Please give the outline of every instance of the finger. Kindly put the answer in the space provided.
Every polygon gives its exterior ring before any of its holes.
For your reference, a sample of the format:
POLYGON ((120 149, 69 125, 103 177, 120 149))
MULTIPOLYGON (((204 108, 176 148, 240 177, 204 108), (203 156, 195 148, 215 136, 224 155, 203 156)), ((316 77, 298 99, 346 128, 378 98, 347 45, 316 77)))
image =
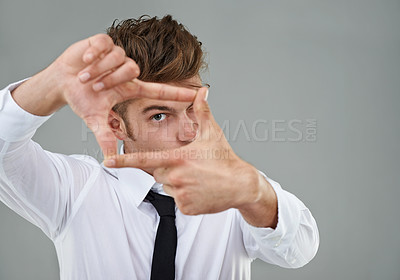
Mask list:
POLYGON ((114 46, 114 44, 112 40, 108 35, 104 34, 97 34, 87 39, 88 41, 89 47, 84 53, 82 57, 83 62, 88 63, 90 63, 94 61, 94 60, 103 56, 112 50, 114 46))
MULTIPOLYGON (((121 66, 114 71, 102 77, 92 86, 95 91, 105 90, 110 89, 127 82, 131 81, 139 75, 140 71, 137 65, 132 59, 126 58, 126 62, 121 66)), ((117 100, 117 102, 121 102, 124 100, 117 100)), ((120 99, 122 98, 117 98, 120 99)))
POLYGON ((136 79, 132 80, 134 81, 124 84, 120 93, 124 101, 125 100, 138 97, 155 99, 164 100, 176 101, 189 102, 193 101, 196 95, 196 90, 159 83, 145 82, 136 79))
POLYGON ((159 167, 161 168, 156 168, 153 173, 153 176, 156 181, 157 182, 163 184, 170 184, 170 182, 168 180, 168 175, 170 168, 164 167, 159 167))
POLYGON ((132 167, 142 169, 157 168, 173 166, 173 165, 178 164, 180 159, 174 154, 174 150, 165 150, 163 151, 138 152, 128 154, 118 155, 113 156, 104 161, 104 164, 109 167, 132 167))
POLYGON ((175 198, 176 188, 173 186, 169 184, 163 184, 163 189, 165 192, 167 194, 175 198))
POLYGON ((102 59, 99 59, 94 62, 78 73, 78 76, 81 82, 85 82, 96 79, 104 75, 109 72, 113 71, 117 69, 127 61, 127 58, 123 49, 119 47, 114 46, 113 50, 105 55, 102 59))
POLYGON ((215 121, 210 109, 209 105, 207 101, 208 93, 208 88, 204 87, 202 87, 197 93, 195 99, 193 103, 193 108, 196 119, 199 125, 199 132, 201 137, 209 137, 210 129, 210 128, 214 127, 215 121))
POLYGON ((94 134, 97 141, 103 153, 105 159, 113 156, 117 154, 117 139, 108 124, 106 118, 104 119, 100 116, 93 117, 87 118, 86 117, 85 122, 89 129, 91 129, 94 134))

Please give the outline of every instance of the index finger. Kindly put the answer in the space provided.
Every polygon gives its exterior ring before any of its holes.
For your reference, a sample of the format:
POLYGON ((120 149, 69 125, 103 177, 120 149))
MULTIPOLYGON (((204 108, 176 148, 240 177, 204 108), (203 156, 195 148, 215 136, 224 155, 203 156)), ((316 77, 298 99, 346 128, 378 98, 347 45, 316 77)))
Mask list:
POLYGON ((112 167, 116 168, 123 167, 132 167, 142 169, 166 167, 179 163, 180 159, 174 154, 174 150, 165 150, 163 151, 137 152, 126 154, 120 155, 116 155, 108 158, 104 161, 104 165, 108 167, 112 167))
POLYGON ((88 38, 87 40, 89 47, 85 52, 82 57, 83 61, 86 63, 90 63, 102 55, 103 55, 111 51, 114 46, 114 44, 110 36, 109 36, 105 34, 98 34, 88 38))
POLYGON ((144 82, 138 79, 133 80, 124 84, 120 93, 123 100, 124 101, 129 99, 141 97, 142 98, 146 98, 164 100, 174 101, 189 102, 193 101, 195 97, 197 92, 196 90, 183 87, 174 86, 162 83, 144 82))

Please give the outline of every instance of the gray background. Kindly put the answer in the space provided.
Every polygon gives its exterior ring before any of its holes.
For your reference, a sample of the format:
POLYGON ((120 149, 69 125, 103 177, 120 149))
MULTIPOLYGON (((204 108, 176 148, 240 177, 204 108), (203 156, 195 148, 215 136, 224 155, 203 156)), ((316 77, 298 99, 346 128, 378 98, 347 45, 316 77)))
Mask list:
MULTIPOLYGON (((257 261, 253 265, 252 279, 400 279, 400 240, 399 209, 399 176, 400 64, 400 1, 367 0, 301 1, 173 1, 128 1, 92 0, 70 1, 48 0, 22 1, 0 0, 0 87, 40 71, 73 42, 104 30, 115 18, 122 19, 146 14, 162 16, 170 12, 203 42, 208 53, 209 71, 204 74, 204 79, 212 85, 209 100, 216 119, 221 124, 236 152, 300 198, 309 206, 319 226, 321 242, 318 254, 310 264, 298 270, 287 270, 257 261), (269 139, 259 140, 266 132, 269 139)), ((0 279, 58 279, 58 264, 53 246, 42 232, 0 204, 0 279)), ((82 127, 82 122, 65 107, 40 128, 35 138, 46 149, 63 153, 85 153, 96 156, 98 152, 92 134, 82 127)))

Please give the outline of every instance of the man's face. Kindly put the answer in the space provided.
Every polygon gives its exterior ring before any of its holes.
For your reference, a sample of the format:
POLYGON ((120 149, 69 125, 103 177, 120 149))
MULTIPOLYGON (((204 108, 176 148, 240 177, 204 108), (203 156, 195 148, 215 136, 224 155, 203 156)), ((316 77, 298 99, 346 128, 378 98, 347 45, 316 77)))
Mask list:
MULTIPOLYGON (((124 143, 125 153, 130 153, 140 151, 148 151, 178 148, 191 142, 196 138, 198 125, 197 125, 192 102, 163 101, 145 98, 138 98, 130 103, 127 108, 126 119, 128 121, 123 124, 124 128, 124 143)), ((199 77, 194 77, 179 83, 170 83, 173 85, 197 89, 201 86, 201 81, 199 77)))

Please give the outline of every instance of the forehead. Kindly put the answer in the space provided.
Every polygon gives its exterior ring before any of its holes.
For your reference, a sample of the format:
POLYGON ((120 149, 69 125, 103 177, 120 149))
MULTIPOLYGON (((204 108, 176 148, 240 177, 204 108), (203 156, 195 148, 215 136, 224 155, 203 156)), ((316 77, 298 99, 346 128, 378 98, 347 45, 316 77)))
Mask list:
POLYGON ((168 84, 176 86, 186 87, 190 88, 194 88, 196 89, 201 87, 202 86, 202 82, 199 76, 197 75, 193 77, 179 82, 166 83, 168 84))

